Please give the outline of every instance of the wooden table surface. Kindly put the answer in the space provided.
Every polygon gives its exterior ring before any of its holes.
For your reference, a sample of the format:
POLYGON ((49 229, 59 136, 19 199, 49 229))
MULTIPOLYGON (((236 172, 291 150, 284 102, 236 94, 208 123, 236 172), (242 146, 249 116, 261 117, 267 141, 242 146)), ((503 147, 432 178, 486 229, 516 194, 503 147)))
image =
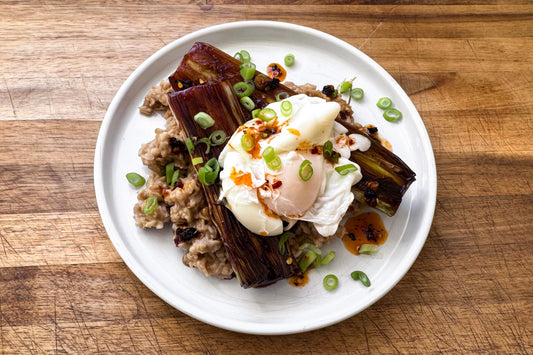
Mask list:
POLYGON ((400 5, 414 1, 360 1, 379 5, 352 4, 348 1, 292 1, 289 7, 281 1, 248 1, 246 6, 235 0, 195 1, 5 1, 0 2, 0 347, 2 354, 29 353, 374 353, 533 353, 533 143, 533 6, 529 0, 421 1, 427 5, 400 5), (290 22, 322 30, 343 39, 368 54, 393 75, 417 106, 432 140, 438 170, 438 195, 434 220, 426 244, 409 272, 394 289, 367 310, 334 326, 302 334, 282 336, 243 335, 209 326, 172 308, 143 285, 125 265, 110 242, 99 215, 93 187, 93 158, 98 131, 106 110, 117 89, 136 67, 162 46, 194 30, 225 22, 260 19, 290 22))

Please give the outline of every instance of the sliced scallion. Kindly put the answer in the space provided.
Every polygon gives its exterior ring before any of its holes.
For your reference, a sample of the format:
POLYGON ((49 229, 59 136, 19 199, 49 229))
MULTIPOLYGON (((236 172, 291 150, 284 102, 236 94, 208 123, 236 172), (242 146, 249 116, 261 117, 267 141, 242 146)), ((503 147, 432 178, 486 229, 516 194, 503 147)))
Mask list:
POLYGON ((272 170, 279 170, 281 167, 281 160, 278 155, 277 157, 276 155, 275 159, 272 160, 267 163, 267 166, 272 170))
POLYGON ((282 101, 281 106, 281 111, 282 115, 286 117, 292 114, 292 103, 289 101, 282 101))
POLYGON ((338 285, 338 279, 336 276, 332 274, 329 274, 325 276, 323 280, 323 285, 326 290, 331 291, 335 289, 338 285))
POLYGON ((250 96, 253 92, 255 88, 255 87, 252 83, 243 81, 244 82, 239 82, 233 85, 233 89, 238 98, 241 98, 246 96, 250 96))
POLYGON ((291 67, 295 62, 295 56, 292 54, 287 54, 284 58, 284 63, 287 67, 291 67))
POLYGON ((380 108, 383 109, 387 109, 391 107, 392 103, 391 99, 387 97, 383 97, 379 99, 376 105, 380 108))
POLYGON ((359 252, 360 254, 373 255, 377 254, 378 250, 378 246, 373 244, 362 244, 359 249, 359 252))
POLYGON ((383 113, 383 117, 388 121, 391 122, 395 122, 402 118, 402 113, 398 110, 394 108, 389 108, 383 113))
POLYGON ((255 140, 253 136, 249 134, 243 134, 241 138, 241 144, 244 150, 247 151, 247 152, 252 150, 255 144, 255 140))
POLYGON ((254 81, 254 85, 256 88, 261 90, 264 89, 271 80, 269 77, 263 74, 259 74, 255 76, 254 81))
POLYGON ((315 244, 309 243, 304 243, 298 247, 301 250, 310 250, 314 252, 315 254, 320 255, 321 255, 322 252, 321 251, 315 244))
POLYGON ((174 163, 170 163, 165 166, 166 183, 170 186, 172 180, 172 176, 174 172, 174 163))
POLYGON ((335 167, 336 172, 343 176, 356 171, 359 169, 354 165, 352 164, 348 164, 344 165, 335 167))
POLYGON ((334 251, 330 251, 322 260, 321 264, 323 265, 327 265, 335 258, 335 254, 336 255, 334 251))
POLYGON ((272 170, 278 170, 281 166, 281 160, 275 151, 271 146, 269 146, 263 151, 262 155, 265 162, 268 167, 272 170))
POLYGON ((209 138, 204 137, 200 139, 199 139, 196 144, 204 143, 206 146, 206 154, 209 154, 211 146, 211 142, 210 142, 209 138))
POLYGON ((193 165, 197 165, 203 163, 203 158, 201 157, 196 157, 192 159, 192 163, 193 165))
POLYGON ((304 272, 310 267, 317 257, 317 254, 314 252, 310 250, 308 250, 300 260, 299 262, 299 266, 303 273, 304 272))
POLYGON ((240 52, 236 52, 238 53, 235 53, 234 58, 242 62, 243 62, 243 60, 242 56, 240 52))
POLYGON ((189 154, 193 154, 194 152, 194 144, 191 138, 189 136, 186 140, 186 144, 189 154))
POLYGON ((214 133, 213 131, 209 137, 209 141, 210 140, 212 145, 215 146, 221 145, 224 144, 227 138, 227 137, 224 131, 220 130, 215 130, 214 133))
POLYGON ((334 163, 338 163, 338 161, 340 154, 337 152, 333 150, 333 143, 329 140, 324 143, 323 148, 323 157, 327 160, 334 163))
POLYGON ((280 237, 280 239, 278 243, 278 248, 280 252, 280 254, 284 254, 286 252, 286 248, 285 244, 288 239, 292 234, 289 232, 284 232, 280 237))
POLYGON ((317 255, 317 257, 313 263, 313 267, 316 267, 314 268, 321 266, 322 259, 321 255, 317 255))
POLYGON ((261 110, 260 110, 257 116, 257 117, 266 122, 268 122, 272 120, 277 116, 275 111, 273 109, 269 108, 265 108, 261 110))
POLYGON ((333 146, 332 142, 328 140, 328 141, 325 142, 323 146, 323 154, 325 158, 327 155, 331 155, 331 154, 333 151, 333 146))
POLYGON ((206 129, 214 125, 215 122, 213 118, 208 114, 204 112, 198 112, 194 117, 195 122, 201 127, 201 128, 206 129))
POLYGON ((353 88, 350 94, 351 98, 357 101, 361 100, 364 96, 364 92, 363 89, 359 88, 353 88))
POLYGON ((250 97, 246 96, 241 98, 240 97, 240 102, 246 109, 250 111, 254 109, 255 108, 255 104, 250 97))
POLYGON ((136 173, 132 172, 126 174, 126 177, 129 183, 137 187, 140 187, 144 185, 146 181, 145 182, 145 178, 140 175, 136 173))
POLYGON ((313 170, 311 162, 308 160, 304 160, 301 164, 299 170, 299 174, 300 178, 304 181, 306 181, 310 180, 313 174, 313 170))
POLYGON ((275 95, 276 101, 278 101, 278 102, 288 98, 290 96, 289 93, 288 93, 284 91, 281 92, 280 92, 275 95))
POLYGON ((170 187, 171 185, 172 189, 174 187, 176 183, 179 178, 180 172, 181 171, 178 170, 174 171, 174 172, 172 176, 171 181, 170 187))
POLYGON ((248 51, 244 50, 241 50, 239 53, 241 54, 242 60, 244 63, 249 62, 250 62, 251 58, 251 57, 248 51))
POLYGON ((238 51, 240 52, 235 53, 234 58, 244 63, 247 62, 251 61, 251 57, 248 51, 244 50, 238 51))
POLYGON ((343 93, 348 92, 352 87, 352 83, 349 81, 343 81, 340 85, 340 92, 343 93))
POLYGON ((351 275, 352 279, 361 281, 362 283, 365 287, 369 287, 371 284, 371 283, 368 277, 364 272, 360 271, 355 271, 351 273, 351 275))
POLYGON ((262 109, 256 108, 258 109, 254 109, 252 112, 252 116, 253 118, 257 118, 258 115, 261 110, 262 109))
POLYGON ((250 80, 254 77, 256 69, 256 65, 250 62, 246 62, 240 65, 240 73, 244 81, 250 80))
POLYGON ((158 200, 157 197, 152 195, 153 196, 150 196, 146 199, 144 207, 144 211, 142 211, 146 214, 149 214, 155 210, 158 204, 158 200))
POLYGON ((218 160, 215 158, 211 158, 207 163, 198 170, 198 179, 202 184, 207 185, 211 185, 217 180, 218 174, 220 170, 220 166, 218 160))

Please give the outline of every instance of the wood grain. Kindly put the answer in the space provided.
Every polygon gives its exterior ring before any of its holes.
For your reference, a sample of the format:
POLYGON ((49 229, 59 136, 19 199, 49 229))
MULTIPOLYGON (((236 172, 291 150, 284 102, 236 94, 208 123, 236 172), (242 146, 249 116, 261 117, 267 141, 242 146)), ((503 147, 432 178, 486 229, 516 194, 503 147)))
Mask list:
POLYGON ((405 0, 363 1, 184 1, 4 1, 0 2, 0 246, 0 354, 31 353, 193 353, 331 353, 394 354, 459 353, 522 354, 533 353, 533 148, 530 138, 533 134, 533 6, 529 0, 453 1, 426 0, 419 2, 405 0), (197 29, 237 20, 279 20, 312 27, 332 34, 363 50, 393 75, 418 107, 432 141, 438 169, 438 194, 434 222, 422 252, 406 276, 386 296, 365 311, 334 326, 302 334, 273 337, 245 335, 214 328, 182 314, 154 295, 128 270, 110 243, 98 214, 93 185, 94 149, 101 121, 110 102, 125 78, 152 53, 175 39, 197 29))

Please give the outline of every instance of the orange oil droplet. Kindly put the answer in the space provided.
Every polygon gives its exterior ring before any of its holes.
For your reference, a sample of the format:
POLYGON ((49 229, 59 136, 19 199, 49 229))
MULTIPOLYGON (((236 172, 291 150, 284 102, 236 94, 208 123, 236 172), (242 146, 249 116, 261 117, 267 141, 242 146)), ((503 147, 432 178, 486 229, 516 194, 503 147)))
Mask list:
POLYGON ((346 222, 345 227, 346 232, 342 239, 344 245, 348 251, 356 255, 359 255, 359 248, 364 244, 382 245, 386 241, 388 234, 385 228, 381 217, 378 213, 371 211, 372 212, 367 212, 351 218, 346 222))

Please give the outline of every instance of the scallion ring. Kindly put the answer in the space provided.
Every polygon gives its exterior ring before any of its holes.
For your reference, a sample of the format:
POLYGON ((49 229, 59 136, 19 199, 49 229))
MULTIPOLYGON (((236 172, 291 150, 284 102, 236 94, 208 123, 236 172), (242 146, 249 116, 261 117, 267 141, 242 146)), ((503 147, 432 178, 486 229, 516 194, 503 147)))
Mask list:
POLYGON ((244 82, 239 82, 233 85, 233 89, 236 95, 240 98, 247 96, 250 96, 253 92, 255 88, 255 86, 249 82, 242 81, 244 82))
POLYGON ((282 115, 286 117, 290 115, 292 112, 292 104, 291 102, 286 100, 287 101, 282 101, 281 106, 281 111, 282 115))
POLYGON ((235 53, 234 58, 244 63, 245 62, 249 62, 251 59, 250 53, 245 50, 238 51, 240 52, 235 53))
POLYGON ((155 210, 158 204, 158 201, 157 196, 150 195, 147 199, 146 199, 144 207, 144 212, 145 214, 149 214, 155 210))
POLYGON ((344 165, 335 167, 335 171, 341 175, 344 176, 350 173, 357 171, 358 169, 355 165, 351 164, 346 164, 344 165))
POLYGON ((266 122, 268 122, 272 120, 277 116, 275 111, 273 109, 269 108, 264 108, 258 113, 257 117, 266 122))
POLYGON ((252 112, 252 116, 253 118, 257 118, 258 115, 261 110, 262 109, 256 108, 258 109, 254 109, 252 112))
POLYGON ((371 284, 371 283, 368 277, 364 272, 360 271, 355 271, 351 273, 351 275, 352 279, 361 281, 361 282, 365 287, 369 287, 371 284))
POLYGON ((204 112, 198 112, 194 117, 195 122, 201 127, 201 128, 206 129, 214 125, 215 122, 213 118, 208 114, 204 112))
POLYGON ((217 131, 212 132, 208 139, 211 141, 212 146, 217 146, 225 143, 227 137, 224 131, 220 130, 215 130, 217 131))
POLYGON ((378 246, 374 244, 362 244, 359 249, 359 253, 362 254, 369 255, 373 255, 377 254, 378 250, 378 246))
POLYGON ((189 136, 186 140, 186 144, 189 154, 193 154, 194 152, 194 145, 193 141, 189 136))
POLYGON ((166 183, 170 186, 172 180, 172 176, 174 172, 174 163, 170 163, 165 166, 166 183))
POLYGON ((218 174, 220 170, 220 166, 218 160, 215 158, 211 158, 207 163, 198 170, 198 179, 202 184, 207 185, 211 185, 217 180, 218 174))
POLYGON ((384 110, 390 108, 392 104, 392 102, 390 98, 386 97, 381 97, 376 104, 379 108, 384 109, 384 110))
POLYGON ((259 74, 255 76, 254 81, 254 85, 256 88, 261 90, 265 88, 272 79, 271 79, 267 76, 263 74, 259 74))
POLYGON ((192 164, 195 165, 197 165, 203 163, 203 158, 201 157, 194 157, 192 160, 192 164))
POLYGON ((243 134, 241 138, 241 144, 244 150, 248 152, 252 150, 255 145, 255 140, 253 136, 249 134, 243 134))
POLYGON ((349 81, 343 81, 340 85, 340 92, 343 93, 348 92, 352 87, 352 83, 349 81))
POLYGON ((391 122, 395 122, 401 119, 402 117, 402 113, 398 110, 394 108, 389 108, 383 113, 383 117, 388 121, 391 122))
POLYGON ((250 62, 246 62, 240 65, 240 73, 244 81, 250 80, 254 77, 256 69, 256 65, 250 62))
POLYGON ((313 170, 311 162, 308 160, 304 160, 301 164, 299 170, 299 174, 300 178, 304 181, 306 181, 310 180, 313 174, 313 170))
POLYGON ((337 151, 333 151, 333 143, 330 141, 328 141, 324 143, 323 148, 323 157, 327 160, 334 163, 338 163, 338 162, 340 155, 337 151))
POLYGON ((333 146, 332 142, 328 140, 328 141, 325 142, 323 146, 323 153, 324 157, 330 156, 333 151, 333 146))
POLYGON ((291 67, 295 62, 295 56, 292 54, 287 54, 284 58, 284 63, 287 67, 291 67))
POLYGON ((269 146, 263 151, 262 155, 265 162, 268 168, 272 170, 278 170, 281 166, 281 160, 275 151, 271 146, 269 146))
POLYGON ((240 97, 240 102, 246 109, 250 111, 254 109, 255 108, 255 104, 250 97, 246 96, 241 98, 240 97))
POLYGON ((196 142, 196 146, 197 145, 201 143, 204 143, 206 145, 206 149, 205 153, 208 154, 209 154, 211 147, 211 143, 209 139, 209 138, 204 137, 200 139, 196 142))
POLYGON ((137 187, 140 187, 144 185, 146 181, 145 182, 145 178, 138 174, 134 172, 132 172, 126 174, 126 177, 129 183, 137 187))
POLYGON ((242 62, 247 63, 245 62, 250 62, 251 58, 251 57, 248 51, 244 50, 242 50, 238 53, 240 53, 242 60, 242 62))
POLYGON ((277 102, 287 99, 290 96, 288 92, 283 91, 278 93, 275 96, 277 102))
POLYGON ((240 52, 236 52, 238 53, 235 53, 234 58, 242 62, 243 62, 243 58, 241 53, 240 52))
POLYGON ((323 280, 323 285, 326 290, 331 291, 335 289, 338 285, 338 279, 336 276, 332 274, 329 274, 325 276, 323 280))
POLYGON ((359 88, 353 88, 350 93, 351 98, 357 101, 361 100, 364 96, 364 92, 363 89, 359 88))

